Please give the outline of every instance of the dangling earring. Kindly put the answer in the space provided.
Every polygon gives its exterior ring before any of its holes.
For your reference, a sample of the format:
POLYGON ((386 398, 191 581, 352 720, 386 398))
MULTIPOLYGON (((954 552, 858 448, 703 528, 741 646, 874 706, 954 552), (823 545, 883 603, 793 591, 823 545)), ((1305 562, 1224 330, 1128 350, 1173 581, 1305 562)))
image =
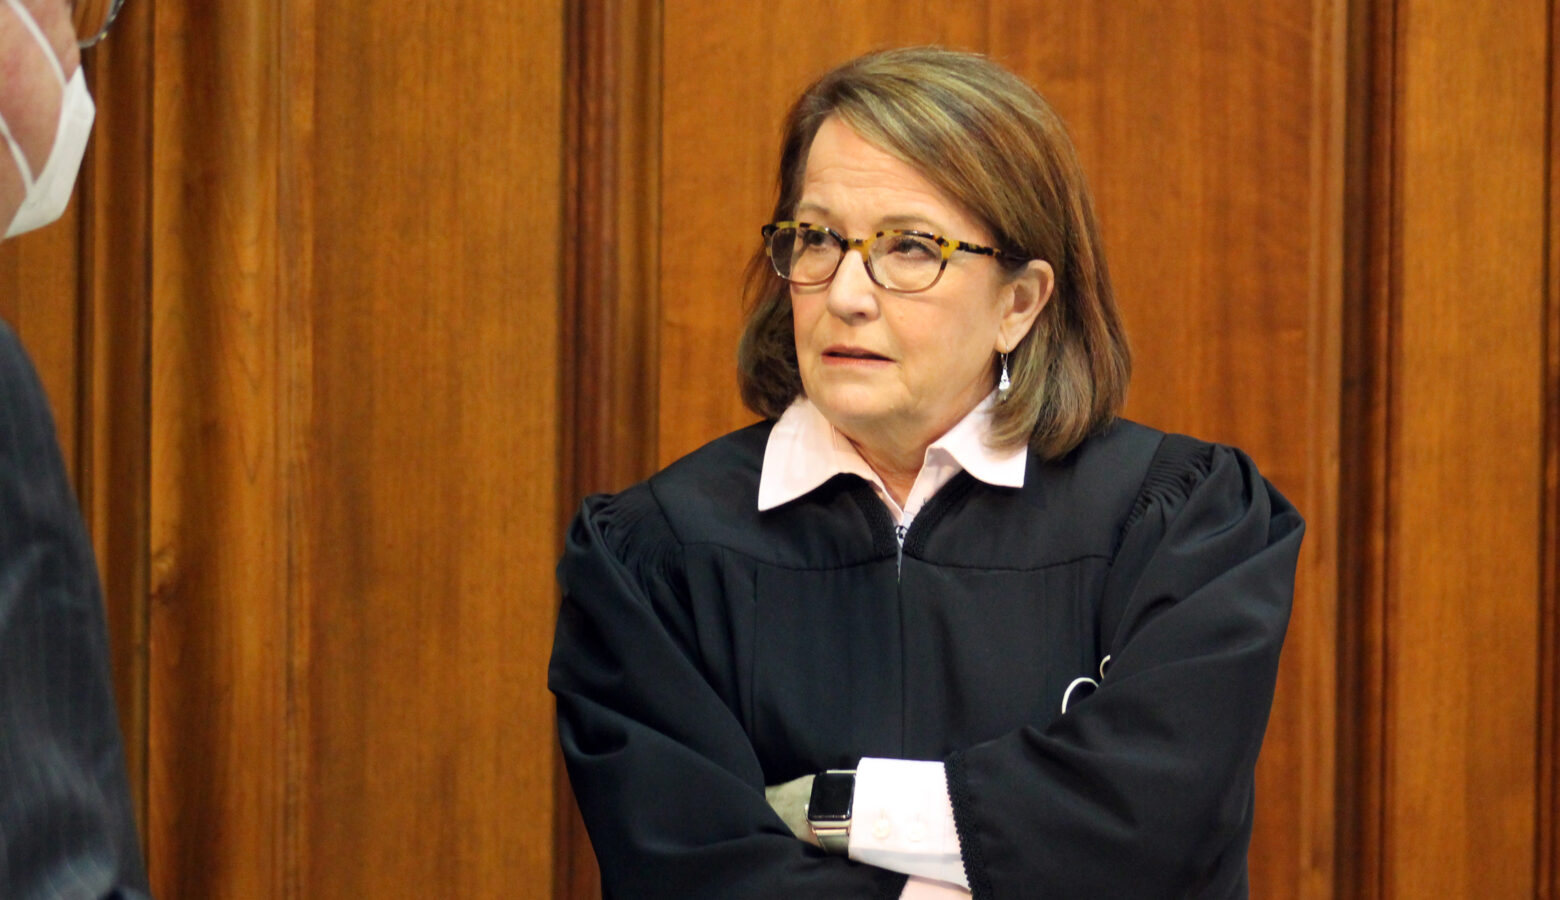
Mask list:
POLYGON ((1005 402, 1011 387, 1011 383, 1008 370, 1007 361, 1008 354, 1004 352, 1000 353, 1001 359, 1001 370, 997 388, 998 394, 998 402, 1005 402))

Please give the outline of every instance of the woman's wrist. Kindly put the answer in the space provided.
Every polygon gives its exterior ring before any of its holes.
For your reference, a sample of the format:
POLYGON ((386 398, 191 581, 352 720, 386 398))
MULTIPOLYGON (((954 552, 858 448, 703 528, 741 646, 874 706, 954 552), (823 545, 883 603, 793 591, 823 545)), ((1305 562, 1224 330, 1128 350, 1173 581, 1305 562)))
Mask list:
POLYGON ((807 819, 807 806, 811 795, 814 775, 806 775, 791 781, 765 788, 766 799, 771 807, 798 838, 817 847, 819 845, 807 819))

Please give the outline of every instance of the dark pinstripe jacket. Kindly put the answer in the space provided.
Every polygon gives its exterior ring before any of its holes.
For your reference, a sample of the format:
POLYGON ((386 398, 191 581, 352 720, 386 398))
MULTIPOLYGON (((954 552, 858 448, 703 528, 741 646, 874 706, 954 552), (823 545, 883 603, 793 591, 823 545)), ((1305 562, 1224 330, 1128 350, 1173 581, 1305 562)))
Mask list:
POLYGON ((64 468, 45 394, 30 362, 12 330, 0 322, 0 899, 44 898, 145 898, 147 889, 129 798, 124 757, 114 709, 103 604, 93 554, 64 468))

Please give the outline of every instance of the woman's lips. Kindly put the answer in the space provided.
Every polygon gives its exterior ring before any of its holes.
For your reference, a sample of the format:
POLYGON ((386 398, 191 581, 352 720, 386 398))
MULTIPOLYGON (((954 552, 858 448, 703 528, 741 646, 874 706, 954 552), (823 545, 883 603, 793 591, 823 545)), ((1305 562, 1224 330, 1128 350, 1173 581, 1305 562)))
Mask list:
POLYGON ((892 361, 887 357, 864 348, 845 346, 832 346, 823 350, 822 357, 825 363, 840 364, 884 363, 892 361))

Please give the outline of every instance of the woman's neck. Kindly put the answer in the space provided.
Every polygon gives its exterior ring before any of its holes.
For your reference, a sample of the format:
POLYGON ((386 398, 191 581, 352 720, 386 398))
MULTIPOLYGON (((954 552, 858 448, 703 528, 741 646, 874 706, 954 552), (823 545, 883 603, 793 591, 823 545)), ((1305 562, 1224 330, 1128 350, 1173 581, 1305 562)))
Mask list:
POLYGON ((925 447, 920 447, 912 453, 892 454, 881 452, 847 437, 860 456, 877 475, 896 504, 902 509, 920 471, 925 455, 925 447))
POLYGON ((830 422, 836 431, 846 439, 878 476, 892 499, 902 510, 923 465, 927 449, 973 411, 987 394, 983 393, 970 398, 962 408, 949 406, 945 416, 938 418, 905 419, 883 423, 851 433, 853 423, 830 422))

